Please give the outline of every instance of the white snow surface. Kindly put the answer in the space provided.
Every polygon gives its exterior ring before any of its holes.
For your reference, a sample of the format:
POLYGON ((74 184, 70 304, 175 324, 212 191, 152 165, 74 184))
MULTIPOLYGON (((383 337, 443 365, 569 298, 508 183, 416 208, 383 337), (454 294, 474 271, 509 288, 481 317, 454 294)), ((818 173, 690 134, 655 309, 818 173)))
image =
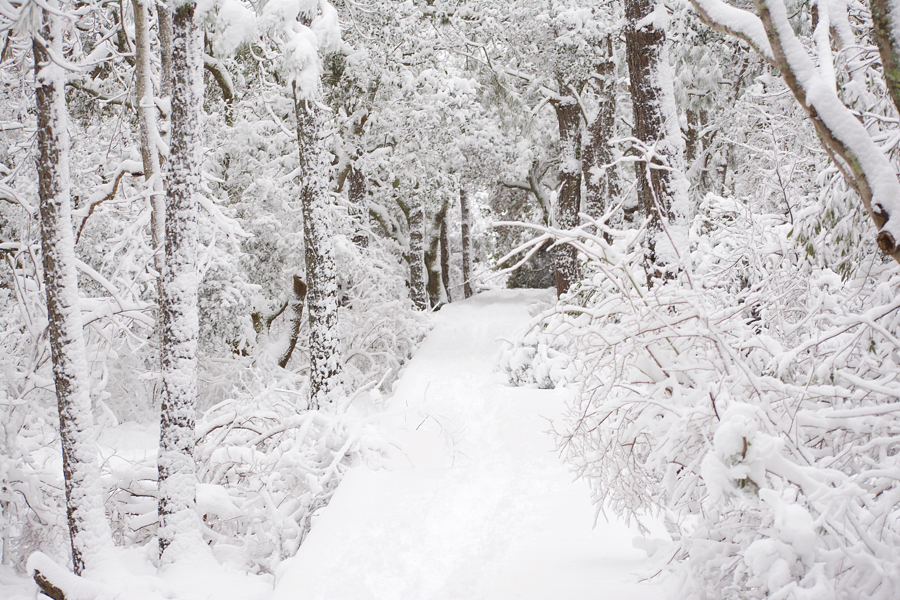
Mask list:
POLYGON ((607 598, 651 600, 664 597, 660 584, 638 583, 648 572, 646 554, 632 546, 638 531, 601 519, 596 529, 587 484, 574 479, 555 451, 549 421, 562 413, 569 391, 510 387, 496 366, 503 338, 511 339, 530 319, 528 305, 551 298, 552 291, 496 290, 441 308, 434 329, 403 373, 387 406, 385 424, 401 449, 387 470, 356 469, 347 475, 327 508, 323 510, 296 556, 283 562, 277 574, 273 600, 567 599, 607 598))
MULTIPOLYGON (((513 339, 531 318, 529 306, 553 300, 553 290, 495 290, 446 306, 435 315, 435 327, 404 371, 379 418, 399 448, 383 471, 355 468, 346 475, 329 505, 321 512, 296 556, 283 562, 275 575, 249 575, 216 561, 208 552, 182 557, 159 573, 152 563, 156 539, 144 546, 108 550, 85 581, 76 579, 43 555, 33 556, 33 563, 65 582, 73 596, 101 600, 108 598, 204 600, 444 600, 580 599, 653 600, 664 598, 663 585, 639 581, 652 573, 646 553, 633 544, 640 533, 618 522, 607 523, 601 515, 596 527, 587 484, 574 478, 557 454, 549 429, 564 409, 569 391, 511 387, 496 367, 503 339, 513 339)), ((146 456, 159 433, 151 426, 139 431, 132 422, 104 432, 100 445, 124 459, 146 456)), ((0 599, 31 600, 37 597, 34 583, 4 567, 0 569, 0 599)), ((198 503, 226 513, 234 507, 209 486, 200 486, 198 503)), ((651 523, 651 537, 665 537, 664 529, 651 523)), ((761 548, 760 569, 770 563, 761 548)))

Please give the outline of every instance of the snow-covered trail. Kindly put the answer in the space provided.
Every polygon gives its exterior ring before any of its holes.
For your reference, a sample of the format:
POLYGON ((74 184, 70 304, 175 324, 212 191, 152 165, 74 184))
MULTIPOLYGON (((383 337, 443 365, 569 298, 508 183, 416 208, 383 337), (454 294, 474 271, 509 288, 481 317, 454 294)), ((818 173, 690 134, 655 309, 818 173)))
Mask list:
POLYGON ((545 291, 491 291, 441 309, 435 327, 404 372, 389 403, 389 428, 404 450, 387 471, 355 470, 348 474, 295 557, 281 564, 274 593, 276 600, 368 600, 587 599, 602 598, 651 600, 664 597, 660 586, 637 582, 646 573, 646 554, 631 545, 637 532, 617 523, 594 525, 586 484, 575 481, 554 451, 549 420, 561 414, 566 392, 509 387, 495 366, 502 338, 509 338, 529 320, 528 305, 549 297, 545 291))

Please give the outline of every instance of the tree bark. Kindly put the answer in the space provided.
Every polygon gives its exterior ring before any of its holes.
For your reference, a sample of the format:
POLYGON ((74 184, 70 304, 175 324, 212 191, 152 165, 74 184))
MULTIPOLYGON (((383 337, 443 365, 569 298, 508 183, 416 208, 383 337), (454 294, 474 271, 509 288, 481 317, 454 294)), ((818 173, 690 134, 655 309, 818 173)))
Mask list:
MULTIPOLYGON (((560 184, 555 214, 556 227, 567 230, 577 227, 581 201, 582 166, 581 161, 581 109, 575 98, 565 98, 551 102, 557 115, 560 143, 560 184)), ((563 295, 579 278, 579 270, 577 260, 577 250, 572 246, 565 243, 553 247, 553 255, 557 296, 563 295)), ((564 84, 560 81, 560 94, 564 89, 564 84)))
POLYGON ((582 166, 585 185, 584 212, 594 218, 598 218, 604 214, 609 200, 619 193, 615 167, 608 167, 601 176, 596 173, 601 167, 612 163, 614 157, 608 142, 614 137, 615 129, 616 91, 616 67, 613 53, 611 36, 604 39, 606 56, 596 65, 596 73, 591 81, 598 99, 598 110, 596 115, 587 126, 585 139, 583 145, 582 166))
POLYGON ((303 307, 307 292, 307 286, 296 274, 293 278, 293 292, 294 296, 293 300, 290 304, 291 308, 290 324, 288 342, 287 348, 278 360, 278 364, 281 368, 285 368, 290 359, 298 341, 302 321, 303 307))
POLYGON ((900 112, 900 41, 895 37, 894 33, 900 25, 897 21, 897 9, 892 10, 892 3, 888 0, 870 0, 870 5, 872 16, 872 33, 881 57, 884 76, 890 94, 896 109, 900 112))
MULTIPOLYGON (((150 200, 151 206, 151 234, 153 247, 157 250, 162 248, 165 229, 165 202, 161 172, 159 151, 156 141, 159 135, 156 119, 156 109, 151 71, 151 53, 148 9, 147 4, 148 0, 133 0, 135 27, 136 62, 135 69, 136 90, 141 142, 141 152, 145 181, 152 181, 153 193, 150 200)), ((162 273, 163 252, 157 251, 153 262, 157 272, 162 273)))
POLYGON ((160 46, 160 95, 164 98, 171 98, 172 92, 172 73, 173 19, 172 10, 167 0, 157 0, 158 35, 160 46))
POLYGON ((449 258, 446 247, 446 216, 450 204, 445 200, 434 216, 431 231, 426 233, 427 247, 425 251, 425 263, 427 275, 427 294, 432 308, 448 302, 448 268, 449 258))
POLYGON ((39 160, 37 164, 41 221, 43 271, 47 301, 48 326, 55 387, 58 404, 67 518, 71 542, 73 571, 79 575, 98 552, 111 544, 111 536, 103 504, 98 458, 93 438, 94 430, 81 318, 76 269, 69 183, 67 116, 64 91, 65 71, 51 59, 51 52, 63 57, 61 18, 44 11, 41 36, 33 39, 34 70, 39 160))
POLYGON ((445 207, 443 218, 441 219, 439 235, 440 237, 440 257, 441 281, 446 297, 446 303, 452 302, 449 274, 450 266, 450 251, 447 228, 446 212, 449 207, 449 202, 445 207))
POLYGON ((313 98, 303 97, 294 83, 294 93, 300 161, 301 203, 304 226, 304 241, 307 285, 307 304, 309 325, 310 381, 309 407, 314 410, 330 400, 330 393, 337 389, 341 363, 336 331, 339 300, 331 221, 334 208, 326 183, 328 164, 321 133, 322 127, 320 111, 313 98))
POLYGON ((353 219, 356 230, 353 237, 353 241, 358 247, 363 248, 368 247, 369 242, 368 233, 368 228, 369 210, 366 185, 366 179, 364 173, 354 166, 351 166, 348 175, 348 197, 350 205, 350 214, 353 219))
POLYGON ((195 4, 178 5, 173 14, 171 147, 166 182, 166 209, 164 261, 160 303, 162 322, 162 401, 158 463, 159 477, 159 527, 158 534, 161 562, 165 564, 196 545, 202 545, 199 520, 195 510, 196 482, 194 451, 194 424, 197 396, 198 297, 199 277, 197 262, 198 228, 198 194, 200 182, 200 109, 202 105, 202 40, 194 20, 195 4))
MULTIPOLYGON (((666 42, 665 31, 657 28, 647 19, 655 7, 655 0, 625 0, 625 10, 626 24, 624 30, 632 99, 635 137, 648 147, 657 147, 657 152, 668 157, 669 166, 674 167, 677 163, 674 151, 669 145, 660 143, 667 138, 667 125, 662 103, 664 92, 662 86, 661 70, 668 67, 662 63, 665 57, 664 46, 666 42)), ((662 267, 658 246, 664 223, 669 219, 674 189, 672 183, 670 170, 661 168, 662 162, 655 157, 648 161, 637 161, 635 165, 639 206, 645 217, 650 219, 647 234, 645 265, 650 279, 657 275, 662 267)))
POLYGON ((409 220, 409 239, 410 297, 416 307, 420 310, 428 309, 427 278, 425 260, 425 213, 423 200, 417 197, 413 200, 409 220))
POLYGON ((462 274, 463 280, 464 298, 468 299, 473 296, 473 291, 471 286, 472 266, 471 214, 469 200, 466 190, 460 186, 461 230, 462 260, 462 274))

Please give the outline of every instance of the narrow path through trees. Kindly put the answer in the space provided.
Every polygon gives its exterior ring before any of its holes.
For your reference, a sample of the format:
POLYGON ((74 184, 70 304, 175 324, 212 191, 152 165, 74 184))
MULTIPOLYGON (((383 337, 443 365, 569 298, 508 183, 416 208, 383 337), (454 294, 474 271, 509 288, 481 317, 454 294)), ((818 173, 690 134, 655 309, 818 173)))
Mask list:
POLYGON ((552 291, 508 290, 482 293, 467 301, 444 306, 433 331, 403 373, 384 416, 400 449, 387 470, 356 469, 347 475, 328 507, 323 510, 297 555, 280 567, 274 597, 279 600, 451 599, 564 598, 571 600, 601 597, 648 600, 664 597, 660 586, 638 582, 647 573, 646 554, 631 545, 638 532, 617 523, 600 523, 592 529, 594 514, 585 482, 572 482, 572 476, 554 451, 549 420, 561 414, 568 392, 510 387, 496 367, 501 342, 529 321, 529 304, 552 298, 552 291))

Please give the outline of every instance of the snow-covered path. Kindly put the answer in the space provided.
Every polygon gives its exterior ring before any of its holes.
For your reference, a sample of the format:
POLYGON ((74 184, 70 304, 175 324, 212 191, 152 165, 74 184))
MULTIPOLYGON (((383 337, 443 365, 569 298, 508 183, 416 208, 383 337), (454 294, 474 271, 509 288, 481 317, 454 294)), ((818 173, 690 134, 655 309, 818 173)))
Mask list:
POLYGON ((276 600, 315 600, 564 599, 571 600, 602 598, 651 600, 664 597, 660 586, 637 582, 645 572, 645 553, 631 546, 637 532, 617 523, 592 526, 594 513, 584 482, 571 482, 571 475, 555 453, 548 422, 562 411, 566 392, 509 387, 495 366, 502 338, 509 338, 529 320, 528 305, 548 297, 544 291, 492 291, 441 309, 435 327, 404 372, 389 403, 391 432, 403 449, 390 470, 355 470, 348 474, 295 557, 281 564, 274 593, 276 600))

